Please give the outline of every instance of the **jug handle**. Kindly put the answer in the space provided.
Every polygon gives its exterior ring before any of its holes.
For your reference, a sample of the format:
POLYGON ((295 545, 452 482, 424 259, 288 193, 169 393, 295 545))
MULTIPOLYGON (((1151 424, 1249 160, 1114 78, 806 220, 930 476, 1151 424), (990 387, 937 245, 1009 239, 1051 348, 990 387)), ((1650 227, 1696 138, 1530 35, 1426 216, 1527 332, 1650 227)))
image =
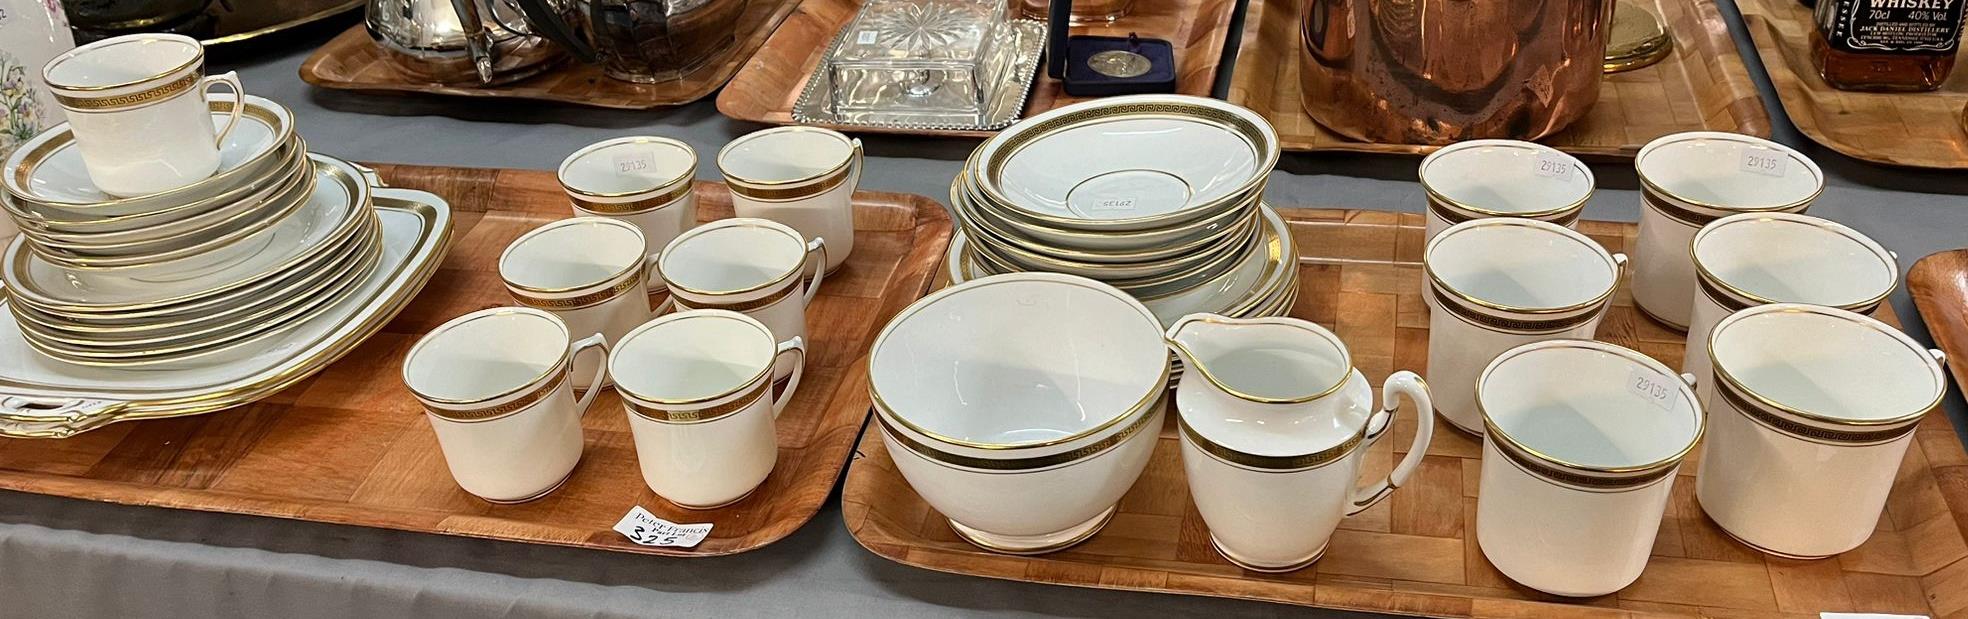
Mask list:
POLYGON ((1372 484, 1356 488, 1347 509, 1347 515, 1351 516, 1372 507, 1390 495, 1393 490, 1405 484, 1423 458, 1432 439, 1434 420, 1432 402, 1427 385, 1421 377, 1409 371, 1401 371, 1392 374, 1383 385, 1381 394, 1382 408, 1368 419, 1365 440, 1358 449, 1365 449, 1387 434, 1400 407, 1398 398, 1405 398, 1414 405, 1418 421, 1416 434, 1405 456, 1386 477, 1372 484))
MULTIPOLYGON (((594 47, 577 35, 577 30, 562 17, 547 0, 516 0, 529 26, 538 30, 538 34, 559 44, 565 48, 583 63, 595 63, 598 59, 598 55, 594 47)), ((591 0, 568 0, 566 1, 585 2, 591 0)), ((457 1, 476 1, 474 0, 453 0, 457 1)))

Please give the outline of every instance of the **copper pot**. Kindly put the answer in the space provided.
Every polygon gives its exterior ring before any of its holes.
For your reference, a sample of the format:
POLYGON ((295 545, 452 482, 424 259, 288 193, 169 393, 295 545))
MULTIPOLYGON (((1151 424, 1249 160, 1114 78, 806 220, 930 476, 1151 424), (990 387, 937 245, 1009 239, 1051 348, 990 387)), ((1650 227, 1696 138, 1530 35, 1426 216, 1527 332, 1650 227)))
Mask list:
POLYGON ((1301 105, 1319 124, 1350 138, 1375 142, 1437 144, 1480 138, 1534 139, 1553 134, 1581 116, 1597 100, 1613 0, 1302 0, 1301 105))

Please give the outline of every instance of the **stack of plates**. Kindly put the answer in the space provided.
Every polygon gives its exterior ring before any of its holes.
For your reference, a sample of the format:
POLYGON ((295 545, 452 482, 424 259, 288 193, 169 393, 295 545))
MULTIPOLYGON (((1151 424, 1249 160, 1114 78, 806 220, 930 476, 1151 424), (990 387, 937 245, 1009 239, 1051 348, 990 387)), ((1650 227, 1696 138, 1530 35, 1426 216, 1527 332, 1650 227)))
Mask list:
MULTIPOLYGON (((0 255, 0 274, 12 296, 8 306, 29 345, 50 358, 83 365, 167 367, 219 362, 248 343, 295 327, 352 293, 377 265, 382 247, 367 178, 354 164, 307 152, 287 110, 269 100, 248 96, 240 123, 225 139, 219 172, 195 184, 155 194, 120 199, 106 195, 92 185, 67 125, 58 126, 27 142, 6 161, 3 205, 23 231, 0 255)), ((212 122, 222 125, 237 97, 213 96, 212 122)))
POLYGON ((1284 315, 1295 301, 1297 270, 1289 233, 1280 217, 1261 201, 1266 177, 1279 158, 1278 138, 1268 123, 1252 111, 1212 99, 1167 94, 1110 98, 1056 109, 1016 124, 979 146, 953 184, 951 199, 962 226, 946 260, 953 283, 998 273, 1037 271, 1067 273, 1103 281, 1143 301, 1165 325, 1188 313, 1207 312, 1239 317, 1284 315))

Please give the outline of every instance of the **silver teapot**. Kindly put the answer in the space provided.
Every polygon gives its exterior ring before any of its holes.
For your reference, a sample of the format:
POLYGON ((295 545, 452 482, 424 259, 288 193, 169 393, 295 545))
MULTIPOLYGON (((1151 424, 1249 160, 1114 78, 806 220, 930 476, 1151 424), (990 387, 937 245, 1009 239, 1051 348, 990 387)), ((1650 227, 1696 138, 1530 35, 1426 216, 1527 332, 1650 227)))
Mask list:
POLYGON ((472 83, 491 85, 524 79, 550 68, 567 54, 559 45, 537 34, 513 0, 368 0, 365 23, 367 31, 395 67, 413 78, 439 83, 472 83))
POLYGON ((561 43, 583 62, 599 62, 608 77, 631 82, 652 83, 681 79, 732 49, 738 24, 746 9, 747 0, 514 0, 541 34, 561 43))

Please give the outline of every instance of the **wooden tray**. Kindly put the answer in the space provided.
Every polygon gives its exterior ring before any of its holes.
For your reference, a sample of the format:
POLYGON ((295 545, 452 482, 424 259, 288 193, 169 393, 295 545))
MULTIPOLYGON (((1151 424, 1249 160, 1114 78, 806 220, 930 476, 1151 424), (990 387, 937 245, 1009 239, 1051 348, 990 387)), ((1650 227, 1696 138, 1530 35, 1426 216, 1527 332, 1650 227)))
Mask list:
POLYGON ((1968 130, 1963 129, 1963 112, 1968 103, 1968 68, 1958 67, 1939 91, 1927 93, 1866 93, 1838 91, 1822 81, 1811 59, 1810 42, 1817 32, 1811 10, 1792 0, 1736 0, 1744 22, 1786 112, 1800 132, 1819 143, 1842 154, 1875 163, 1929 168, 1968 169, 1968 130))
MULTIPOLYGON (((1815 618, 1818 611, 1868 611, 1968 618, 1968 456, 1942 412, 1936 411, 1920 424, 1878 530, 1866 544, 1835 559, 1807 562, 1769 558, 1733 541, 1703 516, 1694 499, 1696 462, 1684 464, 1648 568, 1637 582, 1614 595, 1570 601, 1516 586, 1487 563, 1473 539, 1481 441, 1438 422, 1432 446, 1410 483, 1377 507, 1344 521, 1324 559, 1299 572, 1274 575, 1243 571, 1218 557, 1189 498, 1173 424, 1164 429, 1153 459, 1105 529, 1081 546, 1045 556, 1017 557, 987 553, 957 539, 940 516, 920 500, 895 469, 872 423, 846 478, 843 513, 849 530, 870 551, 898 562, 935 570, 1043 583, 1253 599, 1339 609, 1452 617, 1624 616, 1628 610, 1717 617, 1790 615, 1815 618)), ((1421 215, 1331 210, 1283 209, 1302 253, 1300 297, 1292 313, 1332 329, 1346 340, 1356 365, 1375 383, 1397 369, 1426 370, 1427 316, 1420 294, 1421 215)), ((1599 330, 1602 339, 1635 348, 1675 367, 1681 359, 1682 337, 1640 317, 1623 287, 1599 330)), ((1384 475, 1411 439, 1416 417, 1402 414, 1392 435, 1366 454, 1363 479, 1384 475)), ((1616 251, 1632 246, 1632 225, 1587 220, 1581 229, 1616 251)))
POLYGON ((795 7, 800 0, 750 0, 736 27, 739 37, 724 55, 680 80, 653 84, 632 83, 605 77, 599 65, 582 64, 571 61, 546 73, 508 84, 489 87, 424 83, 412 80, 394 69, 360 24, 336 37, 312 54, 299 68, 302 80, 323 88, 378 92, 405 92, 465 96, 540 100, 619 109, 649 109, 687 104, 703 98, 725 84, 795 7))
MULTIPOLYGON (((1646 142, 1669 133, 1698 130, 1727 131, 1765 137, 1771 135, 1771 122, 1717 8, 1709 0, 1637 0, 1661 16, 1675 40, 1673 53, 1654 66, 1606 76, 1597 104, 1575 124, 1542 142, 1574 154, 1631 159, 1646 142)), ((1295 0, 1252 0, 1231 84, 1229 100, 1265 115, 1277 129, 1284 150, 1423 154, 1435 150, 1433 146, 1360 142, 1347 139, 1316 124, 1301 108, 1298 62, 1301 39, 1295 0)))
MULTIPOLYGON (((778 125, 794 124, 793 106, 831 41, 859 9, 860 0, 806 0, 716 98, 720 113, 735 119, 778 125)), ((1184 94, 1209 97, 1229 33, 1227 28, 1238 0, 1137 0, 1132 14, 1108 25, 1073 27, 1074 35, 1127 36, 1130 32, 1173 41, 1178 65, 1177 92, 1184 94)), ((1066 96, 1059 81, 1046 76, 1042 64, 1023 113, 1026 117, 1086 99, 1066 96)), ((851 125, 833 125, 836 129, 861 133, 889 133, 971 137, 989 136, 994 132, 909 130, 851 125)))
MULTIPOLYGON (((450 476, 421 407, 402 384, 400 363, 418 337, 450 318, 481 308, 512 304, 496 273, 496 258, 509 242, 538 224, 572 214, 551 172, 379 165, 390 184, 432 191, 452 201, 455 243, 440 271, 413 304, 374 337, 320 374, 248 407, 200 416, 116 424, 67 440, 0 440, 0 489, 119 503, 267 516, 533 543, 682 556, 713 556, 752 550, 785 537, 810 519, 830 493, 869 410, 864 355, 880 324, 926 290, 952 230, 940 205, 921 196, 866 192, 856 194, 857 252, 826 283, 809 311, 810 356, 800 389, 778 421, 778 464, 760 490, 734 506, 710 511, 682 511, 653 494, 642 481, 625 415, 614 392, 603 393, 584 420, 586 444, 583 460, 565 486, 537 502, 509 506, 488 504, 461 491, 450 476), (715 523, 709 538, 693 550, 635 546, 610 527, 635 504, 676 523, 715 523)), ((704 220, 731 216, 730 195, 721 183, 698 183, 699 214, 704 220)))
POLYGON ((1937 252, 1921 259, 1907 272, 1908 289, 1934 342, 1949 356, 1948 366, 1955 378, 1958 394, 1968 393, 1968 248, 1937 252))

